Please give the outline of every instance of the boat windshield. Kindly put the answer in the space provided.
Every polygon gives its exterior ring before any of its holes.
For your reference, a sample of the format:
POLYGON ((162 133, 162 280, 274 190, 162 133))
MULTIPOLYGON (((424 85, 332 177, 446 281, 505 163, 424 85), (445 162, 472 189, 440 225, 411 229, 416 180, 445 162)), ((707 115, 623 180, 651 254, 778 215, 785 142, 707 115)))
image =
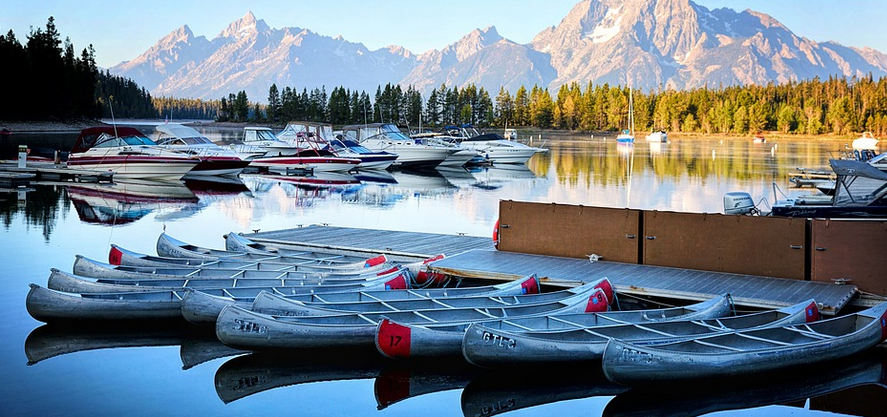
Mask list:
POLYGON ((96 140, 96 144, 92 147, 106 148, 107 147, 134 146, 156 146, 156 143, 147 137, 135 136, 130 136, 118 137, 104 133, 96 140))
POLYGON ((398 129, 395 125, 391 124, 385 124, 379 127, 379 133, 383 134, 388 138, 394 140, 403 140, 410 141, 411 139, 398 129))

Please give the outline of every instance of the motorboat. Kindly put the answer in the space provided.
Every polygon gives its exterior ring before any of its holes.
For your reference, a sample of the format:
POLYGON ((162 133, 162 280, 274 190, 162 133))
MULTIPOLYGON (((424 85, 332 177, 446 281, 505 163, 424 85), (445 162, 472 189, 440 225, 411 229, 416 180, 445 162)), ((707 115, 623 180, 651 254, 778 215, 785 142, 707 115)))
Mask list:
MULTIPOLYGON (((830 187, 821 194, 790 198, 778 200, 773 204, 769 215, 785 217, 826 218, 856 218, 887 217, 887 173, 866 162, 846 159, 831 159, 829 163, 836 176, 833 192, 830 187), (831 190, 831 195, 824 193, 831 190)), ((731 192, 724 196, 725 214, 754 214, 759 212, 749 194, 742 192, 731 192)))
POLYGON ((199 157, 201 161, 187 175, 212 176, 238 176, 249 163, 243 159, 231 149, 222 147, 216 144, 192 127, 179 124, 169 123, 156 126, 155 143, 164 148, 184 152, 199 157))
POLYGON ((448 137, 442 136, 436 133, 418 133, 409 135, 411 138, 427 145, 447 147, 452 149, 456 152, 452 154, 437 166, 440 167, 459 168, 478 159, 482 162, 484 159, 480 151, 465 146, 448 137))
MULTIPOLYGON (((232 145, 232 148, 239 153, 244 153, 251 154, 260 153, 259 157, 290 156, 296 155, 301 148, 279 139, 273 132, 271 128, 265 127, 260 127, 248 126, 244 128, 244 135, 241 144, 232 145)), ((252 158, 242 158, 246 160, 252 158)))
POLYGON ((648 142, 655 142, 664 143, 668 141, 667 134, 665 130, 661 130, 657 131, 653 131, 645 137, 648 142))
POLYGON ((534 154, 548 152, 547 148, 532 147, 517 141, 509 140, 495 133, 480 133, 472 126, 468 124, 459 126, 448 126, 444 127, 444 133, 466 148, 475 150, 487 160, 495 164, 525 164, 534 154))
POLYGON ((765 136, 761 133, 757 133, 759 134, 755 134, 753 138, 753 143, 766 143, 766 139, 765 136))
POLYGON ((292 121, 276 136, 282 140, 299 147, 313 150, 317 155, 334 156, 345 158, 356 158, 360 160, 357 169, 369 169, 382 170, 386 169, 396 161, 398 155, 388 152, 374 152, 353 141, 336 138, 331 125, 324 123, 292 121))
POLYGON ((457 152, 454 148, 424 143, 419 140, 412 139, 399 130, 396 125, 388 123, 374 123, 370 124, 345 126, 342 133, 346 139, 356 142, 373 151, 394 153, 399 156, 393 165, 404 167, 435 167, 457 152))
POLYGON ((858 138, 852 141, 852 148, 856 150, 876 150, 878 145, 879 140, 873 136, 872 132, 865 132, 858 138))
POLYGON ((201 162, 198 157, 185 153, 161 147, 135 128, 112 126, 98 126, 83 129, 68 157, 67 166, 71 168, 100 171, 112 171, 115 178, 143 178, 166 180, 179 180, 201 162))
POLYGON ((249 166, 272 171, 281 172, 297 171, 302 172, 345 172, 355 169, 360 164, 361 160, 356 158, 345 158, 337 156, 331 152, 315 148, 306 141, 284 141, 277 137, 270 128, 260 127, 244 127, 244 135, 243 146, 264 148, 266 152, 264 156, 251 159, 249 166))

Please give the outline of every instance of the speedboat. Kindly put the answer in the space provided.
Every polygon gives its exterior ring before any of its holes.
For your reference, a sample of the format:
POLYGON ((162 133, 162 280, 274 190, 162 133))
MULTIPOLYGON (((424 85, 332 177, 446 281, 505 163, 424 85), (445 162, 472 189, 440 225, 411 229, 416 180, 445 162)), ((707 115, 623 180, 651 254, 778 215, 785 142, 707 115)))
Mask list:
POLYGON ((864 132, 860 138, 855 139, 852 143, 852 148, 856 150, 876 150, 878 145, 879 140, 873 136, 872 132, 864 132))
POLYGON ((277 137, 284 141, 299 147, 314 150, 317 155, 334 156, 344 158, 359 159, 361 163, 357 164, 357 169, 380 169, 384 170, 394 163, 398 155, 387 152, 374 152, 352 141, 337 138, 334 134, 331 125, 323 123, 294 121, 288 123, 284 130, 278 133, 277 137))
POLYGON ((344 138, 358 143, 375 152, 389 152, 399 155, 394 165, 405 167, 436 167, 451 155, 456 153, 455 149, 447 147, 423 143, 419 140, 411 139, 399 130, 394 124, 382 123, 375 123, 371 124, 345 126, 343 130, 344 138))
POLYGON ((476 151, 486 159, 494 164, 521 164, 527 162, 534 154, 547 152, 549 149, 529 146, 519 142, 506 139, 495 133, 481 133, 469 124, 460 126, 446 126, 444 132, 463 146, 476 151))
POLYGON ((168 123, 156 126, 155 142, 162 147, 187 153, 199 157, 201 161, 187 175, 214 176, 237 176, 250 163, 241 158, 233 150, 219 146, 193 128, 179 124, 168 123))
POLYGON ((67 166, 71 168, 100 171, 113 171, 115 178, 145 178, 167 180, 179 180, 201 162, 198 157, 185 153, 161 147, 135 128, 108 126, 98 126, 83 129, 67 159, 67 166))
POLYGON ((251 159, 250 166, 280 172, 298 171, 319 172, 345 172, 355 169, 361 161, 355 158, 345 158, 337 156, 328 151, 309 147, 310 145, 296 141, 284 141, 277 137, 270 128, 256 127, 246 127, 243 146, 258 146, 268 150, 264 156, 251 159))
POLYGON ((765 143, 766 141, 766 139, 764 135, 760 133, 756 134, 755 134, 753 138, 753 143, 765 143))
POLYGON ((661 130, 659 131, 655 131, 646 136, 646 140, 649 142, 657 142, 664 143, 668 141, 666 131, 661 130))
POLYGON ((265 127, 256 127, 248 126, 244 128, 244 136, 241 144, 232 145, 232 148, 239 153, 260 153, 262 157, 287 156, 293 156, 299 152, 299 147, 281 140, 274 134, 271 128, 265 127))
POLYGON ((470 148, 459 143, 449 137, 446 137, 436 133, 419 133, 410 135, 411 138, 427 145, 440 146, 453 149, 455 153, 451 154, 442 162, 437 166, 441 167, 458 168, 470 163, 476 163, 477 158, 483 161, 483 158, 477 150, 470 148))
MULTIPOLYGON (((829 163, 836 176, 833 190, 827 190, 822 194, 778 200, 773 204, 769 215, 783 217, 824 218, 880 218, 887 217, 887 174, 867 162, 842 159, 831 159, 829 163), (831 195, 825 194, 831 191, 831 195)), ((752 214, 757 212, 752 199, 747 193, 729 193, 724 197, 725 214, 752 214)))

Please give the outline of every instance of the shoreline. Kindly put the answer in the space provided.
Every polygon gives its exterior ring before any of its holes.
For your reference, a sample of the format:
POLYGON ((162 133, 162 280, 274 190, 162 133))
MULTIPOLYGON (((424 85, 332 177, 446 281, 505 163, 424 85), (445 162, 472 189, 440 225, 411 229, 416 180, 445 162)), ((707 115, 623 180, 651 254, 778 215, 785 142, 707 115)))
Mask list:
MULTIPOLYGON (((78 133, 82 130, 89 127, 109 124, 99 120, 84 119, 69 121, 0 121, 0 131, 5 130, 12 134, 19 133, 78 133)), ((838 140, 851 141, 859 135, 838 135, 831 133, 826 133, 817 135, 799 134, 786 134, 778 132, 764 132, 765 137, 770 140, 814 139, 819 140, 838 140)), ((184 120, 180 122, 187 124, 208 127, 241 128, 248 126, 258 126, 282 129, 285 125, 268 123, 224 122, 197 120, 184 120)), ((574 131, 555 129, 540 129, 532 127, 526 127, 517 129, 523 132, 523 137, 528 134, 532 136, 547 135, 557 136, 566 135, 611 135, 618 132, 604 132, 574 131)), ((751 139, 751 134, 743 135, 728 133, 719 133, 707 135, 699 132, 678 132, 669 134, 678 137, 698 137, 702 136, 715 137, 721 137, 729 139, 751 139)), ((131 122, 135 125, 144 123, 153 124, 154 120, 122 120, 117 124, 126 125, 131 122)), ((156 120, 157 124, 162 124, 163 120, 156 120)), ((489 129, 493 131, 498 129, 489 129)))

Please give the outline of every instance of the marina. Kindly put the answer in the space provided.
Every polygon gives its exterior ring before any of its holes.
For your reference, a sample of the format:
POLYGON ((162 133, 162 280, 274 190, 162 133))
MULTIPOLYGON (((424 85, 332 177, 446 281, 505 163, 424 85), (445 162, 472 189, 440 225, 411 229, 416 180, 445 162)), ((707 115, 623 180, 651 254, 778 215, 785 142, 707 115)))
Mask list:
MULTIPOLYGON (((721 146, 715 141, 686 139, 653 153, 655 143, 639 142, 631 155, 620 153, 607 140, 565 137, 546 142, 552 153, 534 156, 527 164, 507 169, 494 166, 475 170, 422 172, 391 170, 384 182, 361 179, 349 185, 296 186, 278 176, 243 174, 232 181, 214 183, 183 181, 171 198, 114 200, 130 189, 115 183, 118 197, 79 200, 75 183, 32 184, 33 191, 8 195, 16 217, 26 212, 52 213, 35 221, 13 221, 5 234, 21 243, 8 247, 10 257, 23 260, 11 268, 12 279, 4 286, 9 313, 23 318, 11 330, 7 367, 24 382, 17 391, 76 378, 91 379, 76 391, 132 398, 133 377, 115 370, 135 366, 146 369, 139 390, 149 397, 164 391, 172 402, 145 401, 145 406, 159 413, 171 413, 170 405, 196 401, 215 415, 232 415, 249 411, 287 412, 282 404, 298 401, 325 414, 340 415, 339 406, 364 414, 411 415, 417 407, 434 410, 431 415, 498 414, 520 409, 535 415, 561 412, 606 415, 606 410, 631 411, 619 397, 627 388, 608 382, 602 372, 560 379, 564 369, 533 373, 512 369, 493 372, 456 360, 421 363, 383 358, 374 348, 302 350, 312 360, 262 351, 251 353, 221 343, 212 332, 181 319, 141 322, 142 332, 125 323, 42 324, 28 317, 21 307, 31 282, 43 286, 52 267, 67 272, 76 255, 104 261, 116 246, 123 262, 164 262, 156 242, 164 232, 195 247, 225 249, 228 234, 249 239, 251 247, 278 251, 277 257, 299 253, 326 253, 367 259, 383 254, 392 261, 407 264, 442 253, 447 256, 430 264, 427 273, 504 284, 526 273, 537 274, 546 293, 607 277, 627 308, 638 303, 691 305, 727 290, 735 308, 743 312, 776 308, 806 295, 816 299, 826 316, 859 309, 857 288, 872 288, 862 275, 842 284, 805 278, 805 263, 792 260, 797 250, 788 248, 786 261, 792 268, 775 270, 774 275, 801 275, 789 278, 747 273, 706 271, 695 264, 683 267, 656 265, 653 250, 683 228, 656 231, 657 240, 634 241, 634 249, 622 251, 576 243, 575 238, 589 232, 582 218, 595 219, 613 209, 636 216, 651 228, 659 221, 697 221, 668 212, 676 207, 662 201, 650 182, 665 180, 698 192, 697 179, 705 177, 707 199, 685 192, 681 204, 698 204, 697 214, 722 211, 719 193, 737 189, 765 190, 770 178, 782 178, 795 160, 750 163, 759 180, 735 182, 732 175, 682 174, 675 180, 650 168, 664 162, 680 160, 682 151, 711 156, 711 146, 722 158, 766 161, 770 151, 721 146), (542 220, 535 208, 551 210, 553 200, 566 228, 542 220), (566 172, 553 169, 580 158, 585 168, 566 172), (636 158, 630 184, 627 169, 604 170, 603 166, 626 168, 626 158, 636 158), (499 229, 499 249, 491 237, 498 218, 509 227, 499 229), (550 245, 544 235, 555 232, 564 245, 550 245), (85 213, 102 213, 103 223, 93 222, 85 213), (195 390, 199 392, 186 396, 169 391, 195 390), (495 382, 502 374, 515 374, 510 380, 495 382), (542 222, 528 229, 526 218, 542 222), (502 203, 514 202, 504 213, 502 203)), ((750 396, 750 406, 780 410, 796 408, 750 396)), ((710 408, 733 406, 712 387, 710 408)), ((847 370, 868 366, 865 358, 848 358, 847 370)), ((832 390, 794 387, 796 397, 808 392, 824 395, 832 390)), ((850 409, 828 404, 824 409, 839 412, 850 409)), ((44 407, 61 407, 58 401, 50 398, 44 407)), ((750 266, 771 268, 763 259, 750 266)), ((602 230, 587 236, 606 237, 608 232, 602 230)), ((112 399, 107 407, 126 407, 112 399)), ((876 380, 863 385, 879 389, 876 380)))

